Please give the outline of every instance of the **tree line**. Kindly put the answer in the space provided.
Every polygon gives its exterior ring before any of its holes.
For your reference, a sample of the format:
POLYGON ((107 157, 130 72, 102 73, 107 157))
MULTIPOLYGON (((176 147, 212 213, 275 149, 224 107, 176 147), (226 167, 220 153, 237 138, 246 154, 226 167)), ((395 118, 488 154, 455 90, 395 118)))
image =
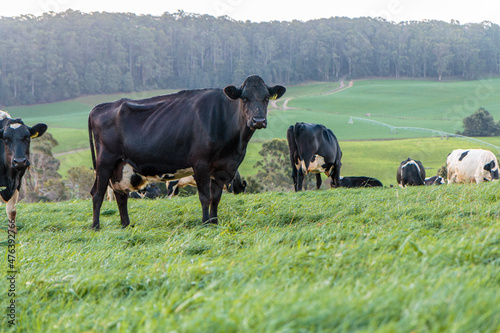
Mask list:
POLYGON ((353 78, 370 77, 390 77, 435 78, 439 80, 449 76, 474 79, 484 75, 500 74, 500 26, 487 22, 476 24, 462 24, 455 22, 430 21, 393 23, 381 19, 339 17, 306 21, 252 23, 233 20, 227 17, 188 14, 184 12, 166 13, 161 16, 139 15, 127 13, 85 13, 69 10, 62 13, 47 13, 41 16, 0 17, 0 106, 49 102, 76 97, 82 94, 108 93, 173 88, 221 87, 231 83, 240 84, 248 74, 257 73, 267 82, 293 84, 309 80, 332 81, 344 76, 353 78))

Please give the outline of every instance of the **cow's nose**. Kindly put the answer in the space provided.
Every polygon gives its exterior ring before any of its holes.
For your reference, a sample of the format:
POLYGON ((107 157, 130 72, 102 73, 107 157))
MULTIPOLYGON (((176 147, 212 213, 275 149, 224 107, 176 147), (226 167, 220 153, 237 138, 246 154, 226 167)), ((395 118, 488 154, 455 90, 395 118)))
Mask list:
POLYGON ((252 120, 252 128, 256 129, 260 129, 268 127, 267 126, 267 119, 264 117, 253 117, 252 120))
POLYGON ((13 161, 13 167, 16 168, 25 168, 29 166, 29 162, 27 158, 14 158, 13 161))

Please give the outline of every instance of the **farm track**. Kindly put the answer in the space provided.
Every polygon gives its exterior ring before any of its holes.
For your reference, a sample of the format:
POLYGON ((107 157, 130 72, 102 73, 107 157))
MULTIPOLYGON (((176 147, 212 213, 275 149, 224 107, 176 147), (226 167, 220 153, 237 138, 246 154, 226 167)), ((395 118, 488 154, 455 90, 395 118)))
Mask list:
POLYGON ((71 154, 88 150, 90 150, 90 148, 79 148, 74 150, 62 152, 54 154, 52 155, 55 157, 66 155, 67 155, 71 154))
MULTIPOLYGON (((352 87, 354 82, 353 80, 349 81, 348 85, 345 84, 345 80, 341 78, 341 80, 338 87, 320 95, 331 95, 352 87)), ((276 100, 271 101, 271 107, 276 110, 296 110, 300 108, 289 107, 288 104, 293 98, 287 98, 281 107, 278 106, 278 101, 276 100)))

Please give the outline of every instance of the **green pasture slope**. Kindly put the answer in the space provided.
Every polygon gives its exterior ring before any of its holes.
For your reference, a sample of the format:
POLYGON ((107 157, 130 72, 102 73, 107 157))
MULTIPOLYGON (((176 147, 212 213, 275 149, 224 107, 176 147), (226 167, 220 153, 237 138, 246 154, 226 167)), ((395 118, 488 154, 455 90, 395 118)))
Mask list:
MULTIPOLYGON (((263 141, 275 138, 286 138, 286 129, 297 121, 321 123, 332 129, 340 141, 344 154, 342 175, 366 175, 380 178, 385 183, 393 182, 393 174, 402 160, 408 157, 420 158, 432 176, 437 168, 444 164, 448 153, 455 148, 485 148, 498 152, 487 146, 455 139, 423 141, 399 140, 413 138, 429 138, 436 133, 406 129, 392 129, 382 124, 399 127, 415 127, 438 130, 453 133, 462 129, 462 119, 482 106, 492 113, 496 120, 500 120, 500 78, 486 78, 481 80, 441 82, 418 80, 365 80, 355 81, 352 87, 334 92, 339 83, 323 83, 313 82, 297 86, 287 87, 287 93, 277 103, 278 108, 269 107, 268 129, 257 131, 250 144, 247 156, 240 169, 243 176, 257 173, 253 166, 259 158, 258 152, 263 141), (370 156, 370 163, 365 163, 364 156, 370 156), (369 140, 390 140, 395 140, 390 142, 379 141, 369 142, 369 140), (282 107, 288 99, 286 110, 282 107)), ((122 97, 144 98, 174 91, 155 91, 130 94, 99 95, 83 97, 73 100, 49 104, 7 108, 14 117, 21 117, 29 124, 41 121, 45 122, 60 144, 54 151, 62 162, 61 173, 65 176, 70 167, 80 165, 91 166, 89 151, 74 151, 88 148, 87 118, 90 109, 98 103, 117 100, 122 97), (71 154, 58 155, 68 152, 75 152, 71 154)), ((500 140, 493 138, 482 139, 500 146, 500 140)))
MULTIPOLYGON (((220 226, 205 227, 201 226, 201 210, 197 197, 153 200, 130 200, 129 208, 134 228, 121 229, 116 204, 105 202, 103 207, 102 230, 96 233, 89 229, 91 222, 90 200, 59 203, 18 204, 19 229, 16 251, 16 328, 9 327, 3 314, 0 332, 340 332, 500 332, 500 183, 477 184, 405 188, 343 189, 294 193, 273 193, 234 195, 224 194, 219 208, 220 226)), ((1 302, 4 309, 7 303, 6 261, 0 269, 4 281, 1 302)))

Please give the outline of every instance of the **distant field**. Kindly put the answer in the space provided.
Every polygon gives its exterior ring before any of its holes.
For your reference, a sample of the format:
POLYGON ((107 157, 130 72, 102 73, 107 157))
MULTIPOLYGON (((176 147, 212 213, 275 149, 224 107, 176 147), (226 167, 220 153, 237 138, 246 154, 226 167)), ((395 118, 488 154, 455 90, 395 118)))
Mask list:
MULTIPOLYGON (((400 129, 395 131, 376 122, 399 127, 418 127, 454 133, 462 128, 462 119, 472 113, 480 106, 484 107, 500 121, 500 78, 472 81, 440 82, 420 80, 365 80, 355 81, 353 87, 334 93, 330 93, 340 86, 338 82, 315 82, 287 87, 287 93, 276 103, 280 109, 289 98, 287 110, 269 108, 268 129, 256 131, 249 147, 246 159, 241 167, 243 174, 254 174, 253 164, 260 159, 258 153, 262 141, 274 138, 285 138, 288 127, 298 121, 321 123, 332 129, 341 143, 344 154, 343 175, 364 174, 374 175, 392 183, 392 171, 386 171, 398 165, 403 155, 417 158, 424 149, 414 141, 397 141, 401 139, 431 137, 435 133, 400 129), (393 139, 388 142, 351 141, 393 139), (353 116, 377 122, 361 121, 357 119, 350 120, 353 116), (368 167, 363 156, 372 156, 368 167)), ((49 130, 59 142, 59 146, 54 149, 54 153, 66 152, 88 147, 87 118, 92 107, 103 102, 116 100, 123 97, 138 99, 174 92, 171 90, 123 94, 87 96, 67 101, 41 105, 8 108, 13 117, 22 117, 26 123, 47 122, 49 130)), ((473 146, 469 143, 454 139, 448 140, 457 144, 445 143, 439 139, 432 139, 438 143, 425 146, 426 155, 433 156, 426 164, 426 158, 422 159, 425 165, 434 169, 444 163, 446 154, 454 148, 473 146)), ((90 167, 90 155, 87 150, 74 156, 68 155, 61 156, 61 172, 64 176, 70 167, 82 163, 90 167)), ((483 139, 500 146, 500 138, 487 138, 483 139)))

